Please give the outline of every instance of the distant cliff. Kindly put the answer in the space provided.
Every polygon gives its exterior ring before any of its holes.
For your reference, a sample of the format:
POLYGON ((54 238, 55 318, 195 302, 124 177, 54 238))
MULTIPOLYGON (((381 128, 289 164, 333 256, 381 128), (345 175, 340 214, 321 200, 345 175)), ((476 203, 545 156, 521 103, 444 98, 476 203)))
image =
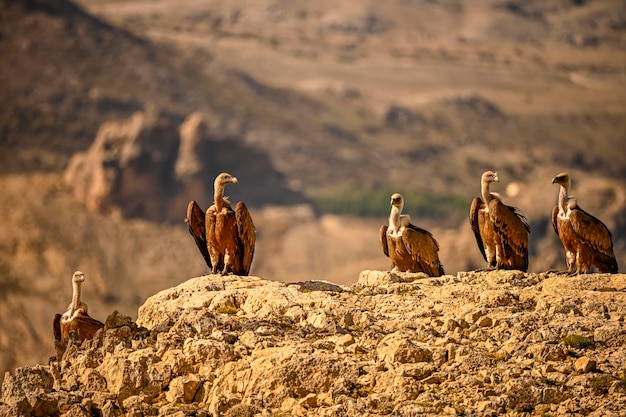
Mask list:
POLYGON ((153 295, 140 307, 137 322, 116 311, 107 318, 105 328, 92 341, 56 343, 56 356, 46 365, 20 368, 4 377, 0 406, 0 415, 118 416, 165 415, 232 416, 505 415, 562 415, 618 416, 626 407, 626 275, 591 274, 574 277, 552 274, 526 274, 516 271, 466 272, 439 278, 365 270, 351 288, 320 281, 286 284, 254 277, 204 275, 153 295))

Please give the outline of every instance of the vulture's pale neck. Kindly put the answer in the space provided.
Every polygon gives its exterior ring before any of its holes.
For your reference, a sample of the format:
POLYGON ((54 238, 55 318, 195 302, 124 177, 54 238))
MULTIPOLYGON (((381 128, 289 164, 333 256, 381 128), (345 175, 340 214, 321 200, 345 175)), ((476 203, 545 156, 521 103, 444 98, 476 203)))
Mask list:
POLYGON ((569 196, 569 192, 571 185, 569 178, 564 184, 559 184, 560 186, 558 201, 559 208, 560 212, 564 214, 568 212, 569 196))
POLYGON ((225 183, 221 183, 219 179, 216 179, 214 185, 214 203, 218 212, 222 210, 224 203, 224 192, 226 185, 225 183))
POLYGON ((481 183, 481 195, 486 205, 488 203, 495 197, 491 194, 490 189, 490 184, 491 182, 487 180, 482 180, 481 183))
POLYGON ((71 311, 70 314, 72 315, 79 309, 81 302, 81 286, 82 282, 77 281, 73 281, 73 291, 72 302, 70 307, 71 311))
POLYGON ((392 205, 390 214, 389 218, 390 228, 397 230, 402 226, 401 218, 401 214, 403 207, 402 203, 398 206, 394 205, 392 205))

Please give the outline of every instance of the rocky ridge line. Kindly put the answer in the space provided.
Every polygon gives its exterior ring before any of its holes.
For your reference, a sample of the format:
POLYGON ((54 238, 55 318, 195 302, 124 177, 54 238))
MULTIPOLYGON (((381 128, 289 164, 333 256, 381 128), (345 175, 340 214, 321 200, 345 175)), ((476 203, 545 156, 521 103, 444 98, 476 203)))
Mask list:
POLYGON ((618 416, 626 407, 626 275, 591 274, 572 277, 555 274, 525 274, 518 271, 467 272, 432 279, 421 274, 363 271, 358 282, 349 288, 321 281, 286 284, 254 277, 218 276, 212 275, 195 278, 150 297, 140 309, 137 323, 116 311, 107 318, 105 328, 90 341, 56 343, 57 355, 46 365, 20 368, 5 377, 0 400, 0 414, 20 416, 146 416, 150 415, 245 416, 504 415, 563 415, 618 416))

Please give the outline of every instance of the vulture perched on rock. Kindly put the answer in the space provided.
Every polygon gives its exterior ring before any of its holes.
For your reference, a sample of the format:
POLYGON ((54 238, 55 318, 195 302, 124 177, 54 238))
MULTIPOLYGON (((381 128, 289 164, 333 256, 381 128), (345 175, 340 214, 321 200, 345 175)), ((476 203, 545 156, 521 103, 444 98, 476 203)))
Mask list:
POLYGON ((384 254, 391 259, 391 269, 396 268, 403 272, 423 272, 430 276, 435 277, 444 275, 444 269, 438 257, 439 245, 431 233, 412 224, 408 215, 401 215, 404 203, 402 195, 396 193, 391 196, 391 211, 388 225, 381 226, 379 233, 379 238, 384 254))
POLYGON ((54 337, 56 341, 69 338, 70 334, 74 334, 79 340, 91 339, 97 331, 104 327, 103 323, 89 316, 87 304, 81 301, 81 286, 84 281, 84 273, 80 271, 76 271, 72 278, 73 294, 71 303, 63 314, 56 314, 53 319, 53 329, 54 337))
POLYGON ((600 220, 578 207, 576 198, 569 196, 571 180, 568 174, 561 173, 553 178, 552 183, 560 185, 558 201, 552 212, 552 224, 563 245, 565 250, 568 273, 573 274, 587 273, 594 265, 601 273, 618 273, 618 267, 613 248, 611 232, 600 220))
POLYGON ((188 205, 186 221, 189 230, 212 273, 219 273, 223 275, 230 273, 237 275, 244 276, 249 274, 254 252, 256 239, 254 223, 246 206, 241 200, 236 206, 234 210, 228 200, 224 195, 225 185, 238 183, 237 178, 227 173, 220 173, 214 181, 214 202, 205 213, 193 199, 188 205))
POLYGON ((530 227, 526 219, 517 208, 503 204, 499 195, 490 192, 489 187, 492 182, 500 182, 497 173, 491 171, 487 171, 482 174, 481 181, 481 194, 482 198, 476 197, 472 202, 469 215, 470 224, 480 251, 488 264, 488 268, 505 269, 513 269, 526 272, 528 268, 528 236, 530 232, 530 227))

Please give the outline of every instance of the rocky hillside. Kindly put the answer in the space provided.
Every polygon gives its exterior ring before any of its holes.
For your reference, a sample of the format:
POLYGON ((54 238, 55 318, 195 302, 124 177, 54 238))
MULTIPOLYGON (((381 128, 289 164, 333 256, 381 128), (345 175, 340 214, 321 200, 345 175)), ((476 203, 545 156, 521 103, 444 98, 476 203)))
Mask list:
POLYGON ((478 178, 485 169, 499 170, 502 183, 493 188, 510 204, 518 206, 531 222, 530 273, 565 268, 563 250, 548 221, 558 190, 550 181, 557 172, 569 171, 580 205, 604 221, 613 232, 616 256, 622 270, 626 265, 626 154, 622 151, 626 127, 626 96, 622 85, 626 70, 626 4, 621 0, 574 1, 568 0, 411 0, 381 2, 369 0, 297 1, 256 0, 206 1, 186 0, 0 0, 0 292, 0 315, 14 320, 0 320, 0 372, 45 361, 52 349, 49 318, 69 304, 68 279, 77 268, 86 271, 85 297, 99 320, 115 309, 137 320, 136 310, 151 295, 178 284, 177 277, 197 276, 207 271, 183 223, 187 200, 194 198, 206 208, 212 194, 211 181, 220 170, 234 173, 241 182, 227 191, 233 201, 243 200, 252 209, 258 237, 252 274, 286 282, 321 279, 344 285, 353 285, 362 269, 384 270, 389 264, 378 246, 378 229, 387 219, 391 192, 405 193, 405 211, 439 240, 441 258, 449 274, 484 266, 467 221, 468 204, 478 193, 478 178))
POLYGON ((5 377, 1 392, 0 415, 116 416, 126 415, 269 416, 479 415, 484 416, 513 415, 550 416, 568 414, 584 416, 620 416, 626 405, 626 275, 584 275, 573 277, 551 274, 525 274, 515 271, 469 272, 432 279, 419 274, 402 274, 365 270, 350 288, 318 280, 288 284, 252 277, 201 276, 153 295, 140 307, 137 322, 117 311, 108 316, 105 327, 92 341, 56 343, 56 355, 46 364, 20 368, 5 377))

